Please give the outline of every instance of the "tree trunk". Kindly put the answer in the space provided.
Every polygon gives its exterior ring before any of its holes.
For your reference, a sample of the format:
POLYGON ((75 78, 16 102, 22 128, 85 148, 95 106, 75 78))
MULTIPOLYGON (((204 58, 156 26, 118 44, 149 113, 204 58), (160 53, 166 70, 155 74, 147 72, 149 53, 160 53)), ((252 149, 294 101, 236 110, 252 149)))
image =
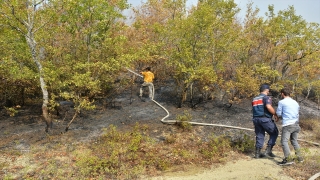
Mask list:
POLYGON ((65 132, 67 132, 71 124, 75 119, 78 114, 79 114, 78 110, 77 109, 72 119, 68 124, 65 129, 65 132))
POLYGON ((184 91, 183 89, 183 92, 181 92, 180 100, 178 104, 178 108, 181 108, 184 101, 186 101, 187 95, 187 87, 184 91))
POLYGON ((42 90, 43 96, 43 100, 42 109, 43 117, 46 123, 46 126, 45 131, 48 132, 48 128, 52 128, 52 120, 50 116, 49 117, 48 106, 49 100, 48 91, 46 87, 46 84, 43 75, 43 69, 38 56, 36 48, 36 43, 33 32, 32 33, 32 28, 28 28, 28 32, 25 37, 31 52, 32 56, 33 59, 38 68, 39 72, 40 81, 40 85, 42 90))

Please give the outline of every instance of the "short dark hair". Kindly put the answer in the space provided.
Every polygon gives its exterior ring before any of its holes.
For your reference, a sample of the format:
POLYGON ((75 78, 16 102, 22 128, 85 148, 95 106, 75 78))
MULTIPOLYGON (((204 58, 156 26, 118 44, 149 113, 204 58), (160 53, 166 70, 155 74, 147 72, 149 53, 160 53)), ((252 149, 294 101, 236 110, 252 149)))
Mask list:
POLYGON ((281 89, 280 93, 282 93, 286 96, 290 96, 290 92, 291 93, 289 89, 288 88, 285 88, 281 89))
POLYGON ((147 67, 146 69, 147 71, 151 71, 151 67, 147 67))
POLYGON ((266 89, 269 89, 270 91, 270 86, 267 84, 262 84, 260 87, 260 92, 262 92, 266 89))

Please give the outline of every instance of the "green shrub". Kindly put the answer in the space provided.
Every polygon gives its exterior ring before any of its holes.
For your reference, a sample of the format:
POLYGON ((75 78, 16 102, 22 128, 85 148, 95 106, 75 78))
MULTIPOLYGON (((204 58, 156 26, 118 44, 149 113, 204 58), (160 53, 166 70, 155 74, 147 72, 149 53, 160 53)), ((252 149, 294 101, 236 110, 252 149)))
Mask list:
POLYGON ((165 143, 170 144, 172 144, 176 142, 176 136, 174 135, 169 135, 165 137, 165 143))
POLYGON ((157 168, 158 169, 162 171, 167 170, 170 166, 170 164, 168 160, 167 159, 163 159, 159 158, 156 162, 156 164, 155 164, 157 168))
POLYGON ((200 153, 206 158, 210 159, 215 158, 219 159, 219 157, 224 157, 231 149, 231 143, 229 139, 224 136, 219 136, 217 137, 213 135, 212 134, 209 138, 209 141, 200 149, 200 153))
MULTIPOLYGON (((147 127, 136 124, 132 131, 126 132, 122 132, 117 130, 115 126, 111 125, 108 128, 104 129, 105 134, 101 136, 91 148, 92 150, 81 154, 77 153, 77 166, 79 170, 84 177, 96 177, 102 174, 109 178, 120 179, 130 179, 137 178, 139 174, 141 174, 147 161, 144 148, 146 148, 148 144, 154 142, 144 135, 147 127)), ((164 163, 160 161, 158 166, 162 168, 162 169, 166 167, 164 163)), ((149 159, 153 162, 157 162, 152 159, 149 159)))
POLYGON ((182 128, 183 130, 187 130, 187 131, 191 130, 192 124, 191 126, 190 122, 192 119, 192 115, 187 111, 183 111, 185 112, 181 115, 177 115, 176 118, 178 121, 177 123, 178 127, 182 128))
POLYGON ((4 107, 7 112, 7 114, 11 116, 11 117, 15 116, 18 112, 18 110, 17 110, 13 107, 4 107))
POLYGON ((235 140, 233 141, 232 145, 236 150, 246 153, 252 152, 255 148, 255 143, 254 139, 253 139, 249 136, 248 135, 243 133, 244 132, 241 132, 239 137, 235 140))

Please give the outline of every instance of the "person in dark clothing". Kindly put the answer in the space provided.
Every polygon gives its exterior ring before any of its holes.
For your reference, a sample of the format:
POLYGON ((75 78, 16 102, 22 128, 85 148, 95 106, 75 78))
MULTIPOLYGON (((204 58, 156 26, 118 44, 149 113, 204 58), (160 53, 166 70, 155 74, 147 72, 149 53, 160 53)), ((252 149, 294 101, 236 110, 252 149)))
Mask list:
POLYGON ((264 155, 267 155, 271 157, 275 157, 276 156, 272 153, 272 149, 276 142, 279 132, 277 127, 275 123, 272 118, 274 117, 276 122, 278 121, 278 117, 275 110, 272 106, 272 100, 268 95, 270 89, 270 85, 264 84, 260 86, 260 95, 256 96, 253 100, 252 103, 252 107, 253 117, 252 119, 254 126, 256 136, 255 153, 255 158, 261 158, 266 156, 264 155), (260 153, 262 148, 263 148, 265 136, 265 132, 267 132, 270 136, 268 141, 266 150, 265 154, 260 153))

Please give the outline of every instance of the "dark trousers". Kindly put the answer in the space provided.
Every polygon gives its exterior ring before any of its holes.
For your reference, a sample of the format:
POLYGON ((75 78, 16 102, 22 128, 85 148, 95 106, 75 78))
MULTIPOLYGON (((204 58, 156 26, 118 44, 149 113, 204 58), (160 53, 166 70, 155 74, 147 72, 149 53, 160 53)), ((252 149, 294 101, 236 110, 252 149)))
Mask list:
POLYGON ((256 148, 260 148, 260 150, 263 146, 264 145, 265 133, 266 132, 268 133, 270 137, 267 144, 269 146, 274 146, 279 133, 278 129, 272 118, 262 117, 253 117, 253 122, 255 130, 256 138, 256 148))

